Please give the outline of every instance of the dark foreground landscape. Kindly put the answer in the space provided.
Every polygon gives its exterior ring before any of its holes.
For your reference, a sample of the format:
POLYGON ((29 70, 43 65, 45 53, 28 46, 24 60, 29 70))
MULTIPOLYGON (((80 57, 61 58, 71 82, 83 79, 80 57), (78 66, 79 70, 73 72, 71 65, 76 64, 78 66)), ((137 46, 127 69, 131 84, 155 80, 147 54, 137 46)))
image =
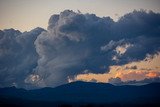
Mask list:
POLYGON ((132 107, 139 106, 148 106, 146 107, 160 106, 160 83, 154 83, 146 85, 138 86, 125 85, 123 86, 115 86, 110 84, 100 83, 79 82, 74 82, 72 83, 71 83, 54 88, 45 88, 33 90, 30 90, 18 89, 14 87, 6 88, 1 88, 0 91, 0 107, 7 106, 32 107, 56 107, 54 106, 63 107, 78 106, 87 107, 98 106, 106 107, 111 106, 119 107, 128 106, 132 107))

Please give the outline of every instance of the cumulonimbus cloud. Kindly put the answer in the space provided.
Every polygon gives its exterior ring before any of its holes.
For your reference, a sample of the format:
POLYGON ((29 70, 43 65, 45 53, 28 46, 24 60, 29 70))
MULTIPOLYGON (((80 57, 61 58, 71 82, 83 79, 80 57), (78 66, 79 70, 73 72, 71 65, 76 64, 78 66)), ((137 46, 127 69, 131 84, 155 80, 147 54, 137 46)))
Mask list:
POLYGON ((21 33, 20 31, 12 29, 4 30, 5 31, 0 31, 1 32, 0 35, 0 87, 6 87, 10 86, 15 85, 18 87, 23 87, 25 86, 24 79, 31 73, 32 73, 33 68, 37 66, 38 55, 35 48, 34 43, 34 42, 39 34, 43 31, 45 30, 41 28, 37 28, 29 32, 25 32, 21 33))
POLYGON ((0 45, 1 43, 0 52, 0 62, 1 66, 0 71, 0 76, 6 81, 1 81, 0 86, 9 86, 13 83, 17 83, 19 87, 33 86, 40 87, 50 86, 53 87, 68 82, 67 78, 83 73, 83 71, 88 70, 88 72, 97 73, 103 73, 108 70, 109 66, 117 64, 120 65, 137 60, 143 60, 147 54, 152 54, 159 51, 160 47, 160 15, 159 13, 140 11, 134 11, 121 17, 116 23, 110 17, 106 17, 100 18, 93 14, 87 14, 77 13, 70 10, 65 10, 59 14, 51 16, 48 24, 48 28, 46 31, 39 28, 39 30, 34 30, 27 33, 22 33, 18 31, 14 31, 10 33, 6 31, 0 31, 0 45), (21 86, 19 80, 13 79, 12 75, 19 76, 23 82, 21 86), (113 60, 115 56, 116 60, 113 60), (4 38, 9 38, 5 40, 4 38), (16 61, 17 63, 13 62, 16 61))

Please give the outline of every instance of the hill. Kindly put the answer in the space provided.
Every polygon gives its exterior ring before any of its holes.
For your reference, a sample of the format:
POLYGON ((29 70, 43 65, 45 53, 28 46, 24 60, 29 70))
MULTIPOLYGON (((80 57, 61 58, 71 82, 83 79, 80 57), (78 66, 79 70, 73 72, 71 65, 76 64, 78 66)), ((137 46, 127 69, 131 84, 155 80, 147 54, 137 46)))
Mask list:
POLYGON ((20 107, 24 106, 28 107, 29 106, 37 106, 41 107, 46 106, 72 106, 102 106, 159 106, 160 104, 160 91, 159 93, 160 87, 160 83, 153 83, 145 85, 139 86, 124 85, 122 86, 116 86, 106 83, 97 83, 85 82, 77 81, 79 82, 75 82, 59 86, 55 88, 45 88, 33 90, 18 89, 14 87, 5 88, 1 88, 0 91, 0 105, 1 107, 6 106, 20 106, 20 107))

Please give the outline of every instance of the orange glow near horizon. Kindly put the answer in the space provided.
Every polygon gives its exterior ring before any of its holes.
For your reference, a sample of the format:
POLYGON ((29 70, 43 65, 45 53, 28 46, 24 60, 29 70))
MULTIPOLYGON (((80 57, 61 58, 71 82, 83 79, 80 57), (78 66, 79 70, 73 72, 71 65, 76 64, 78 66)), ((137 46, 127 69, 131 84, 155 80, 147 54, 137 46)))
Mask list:
POLYGON ((151 72, 145 75, 150 78, 152 78, 159 77, 160 75, 159 71, 158 73, 156 72, 151 72))
POLYGON ((85 74, 81 74, 77 75, 74 79, 70 79, 70 82, 78 80, 89 81, 96 80, 98 82, 108 82, 108 79, 112 78, 110 77, 114 78, 118 77, 121 78, 122 81, 135 80, 140 81, 138 80, 142 80, 146 78, 151 78, 160 77, 160 63, 159 65, 160 57, 160 53, 156 54, 152 56, 149 55, 143 60, 135 62, 133 62, 120 66, 110 66, 110 68, 109 72, 107 72, 103 74, 95 74, 91 73, 85 74), (135 68, 132 67, 136 66, 135 67, 135 68))

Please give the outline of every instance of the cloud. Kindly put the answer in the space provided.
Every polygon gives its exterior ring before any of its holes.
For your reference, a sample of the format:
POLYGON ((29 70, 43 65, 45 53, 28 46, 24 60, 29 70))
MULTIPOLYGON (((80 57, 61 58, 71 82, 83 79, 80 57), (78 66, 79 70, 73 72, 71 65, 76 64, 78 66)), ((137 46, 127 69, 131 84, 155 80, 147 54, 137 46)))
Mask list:
POLYGON ((132 46, 131 44, 125 44, 121 46, 117 46, 115 50, 117 53, 117 54, 122 55, 126 52, 128 48, 132 46))
POLYGON ((121 78, 123 81, 134 80, 142 80, 146 78, 150 78, 159 77, 160 76, 160 72, 153 72, 149 71, 151 72, 136 71, 132 71, 125 73, 121 72, 117 73, 116 76, 117 77, 121 78))
POLYGON ((37 66, 38 54, 37 54, 35 49, 34 42, 39 34, 44 30, 40 28, 37 28, 29 32, 27 32, 21 33, 20 31, 12 29, 8 29, 3 31, 1 31, 0 36, 0 87, 7 87, 12 85, 13 84, 17 84, 17 87, 25 87, 24 79, 32 72, 33 68, 37 66))
POLYGON ((121 84, 122 83, 121 78, 117 77, 115 78, 111 77, 110 79, 109 77, 108 83, 115 84, 121 84))
POLYGON ((25 80, 25 83, 30 83, 34 84, 34 83, 39 81, 39 75, 31 75, 33 74, 29 75, 25 80))
POLYGON ((142 85, 151 83, 155 83, 160 82, 160 77, 148 78, 142 79, 144 80, 138 80, 140 81, 136 80, 122 81, 121 82, 121 78, 117 77, 115 78, 110 78, 108 82, 115 85, 142 85))
POLYGON ((137 66, 136 65, 129 67, 127 65, 125 69, 137 69, 137 66))
POLYGON ((8 86, 13 83, 20 87, 31 87, 35 87, 42 87, 49 86, 54 87, 68 82, 68 77, 73 78, 80 74, 85 74, 84 70, 85 72, 87 69, 87 73, 94 74, 102 74, 108 72, 111 66, 117 65, 122 66, 129 63, 136 61, 140 61, 144 59, 150 54, 151 56, 160 51, 160 14, 152 12, 153 11, 147 12, 142 10, 140 11, 134 11, 123 16, 115 23, 110 17, 99 17, 94 14, 83 14, 79 12, 77 13, 70 10, 65 10, 59 14, 51 16, 48 23, 48 27, 46 31, 42 29, 38 28, 31 31, 22 33, 18 31, 12 29, 8 30, 0 31, 0 63, 1 65, 0 70, 0 74, 1 80, 0 86, 8 86))
POLYGON ((129 48, 133 46, 132 44, 126 44, 128 43, 121 45, 120 45, 116 47, 114 51, 116 52, 116 56, 115 54, 112 58, 112 60, 119 61, 119 58, 124 54, 125 54, 128 49, 129 48))
POLYGON ((41 78, 43 78, 43 82, 47 85, 45 86, 59 85, 63 83, 67 82, 67 76, 73 76, 78 74, 87 69, 90 69, 88 70, 96 73, 97 72, 103 72, 107 69, 106 68, 102 68, 103 64, 107 63, 107 60, 103 60, 106 56, 107 55, 102 55, 100 51, 99 51, 101 46, 108 41, 106 34, 109 34, 109 29, 112 23, 115 23, 108 17, 104 18, 100 18, 92 14, 84 14, 76 13, 72 11, 68 10, 65 11, 60 13, 60 15, 54 15, 50 18, 49 22, 48 31, 41 34, 40 34, 35 42, 37 53, 39 54, 40 58, 38 61, 38 65, 36 68, 36 74, 40 75, 41 78))
POLYGON ((87 73, 89 72, 83 73, 78 75, 73 78, 68 78, 72 81, 82 80, 85 81, 91 81, 93 79, 97 80, 97 82, 102 82, 106 83, 107 82, 121 84, 120 81, 120 79, 123 83, 129 81, 140 81, 144 79, 155 78, 160 77, 160 66, 158 62, 159 62, 160 58, 160 52, 159 54, 155 54, 151 56, 149 55, 144 59, 140 61, 136 61, 132 62, 122 65, 116 65, 110 66, 109 72, 101 73, 103 74, 87 73))
POLYGON ((117 39, 126 38, 132 39, 137 37, 139 36, 143 36, 143 35, 147 37, 159 37, 160 32, 159 31, 160 28, 159 27, 160 22, 159 18, 160 20, 160 15, 159 13, 155 13, 151 11, 147 12, 146 12, 143 10, 138 11, 134 10, 133 12, 125 14, 124 16, 120 17, 120 19, 116 22, 118 23, 114 24, 113 29, 113 33, 117 35, 117 39))
POLYGON ((118 41, 120 42, 116 42, 112 40, 108 43, 108 44, 101 47, 101 50, 104 51, 108 51, 116 47, 117 43, 121 42, 119 43, 121 43, 125 40, 118 41))

